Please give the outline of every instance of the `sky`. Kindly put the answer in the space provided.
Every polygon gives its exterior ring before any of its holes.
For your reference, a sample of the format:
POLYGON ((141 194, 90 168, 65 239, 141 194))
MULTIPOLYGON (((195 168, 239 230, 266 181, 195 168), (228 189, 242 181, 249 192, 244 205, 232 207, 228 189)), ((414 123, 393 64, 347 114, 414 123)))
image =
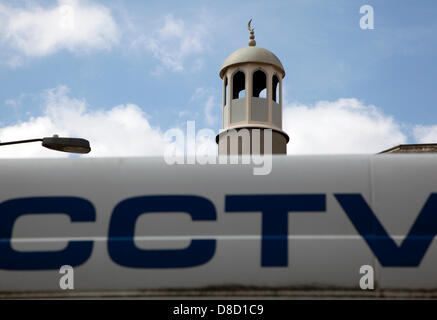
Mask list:
MULTIPOLYGON (((437 19, 437 2, 432 0, 377 1, 365 0, 209 1, 75 0, 0 0, 0 142, 57 135, 89 139, 93 150, 88 156, 151 156, 164 154, 172 142, 168 135, 169 129, 186 131, 187 121, 195 121, 196 130, 207 128, 217 133, 221 128, 221 90, 220 67, 228 55, 247 44, 249 37, 247 22, 252 17, 257 45, 269 49, 281 60, 286 72, 283 84, 283 128, 289 135, 288 154, 376 153, 401 143, 437 143, 437 19), (359 12, 363 5, 372 5, 374 13, 374 29, 360 29, 360 19, 365 15, 359 12)), ((37 145, 2 146, 0 158, 65 157, 69 155, 41 148, 37 145)), ((216 148, 211 136, 210 146, 216 148)))

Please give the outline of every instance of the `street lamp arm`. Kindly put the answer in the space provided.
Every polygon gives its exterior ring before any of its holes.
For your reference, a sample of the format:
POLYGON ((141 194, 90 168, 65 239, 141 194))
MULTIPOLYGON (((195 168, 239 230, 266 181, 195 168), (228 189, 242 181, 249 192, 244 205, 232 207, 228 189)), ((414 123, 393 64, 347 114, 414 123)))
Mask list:
POLYGON ((9 145, 17 144, 28 143, 42 141, 44 140, 40 138, 41 139, 33 139, 25 140, 15 141, 0 143, 0 146, 9 145))

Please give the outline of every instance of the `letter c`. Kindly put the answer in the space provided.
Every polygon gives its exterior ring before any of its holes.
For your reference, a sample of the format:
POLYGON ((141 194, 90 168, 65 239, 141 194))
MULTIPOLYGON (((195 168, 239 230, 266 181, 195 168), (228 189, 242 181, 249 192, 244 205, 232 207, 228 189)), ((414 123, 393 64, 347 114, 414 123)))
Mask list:
POLYGON ((214 205, 207 199, 198 196, 172 195, 166 196, 143 196, 127 199, 121 202, 115 207, 111 220, 109 229, 108 248, 109 254, 112 260, 119 265, 134 268, 180 268, 198 266, 206 263, 212 258, 215 252, 216 243, 214 239, 201 239, 192 240, 188 248, 184 249, 150 250, 143 250, 136 247, 134 241, 134 233, 136 221, 140 215, 155 212, 185 212, 189 214, 193 221, 211 221, 216 220, 216 213, 214 205))
POLYGON ((85 262, 90 257, 93 246, 93 241, 70 241, 65 249, 58 251, 26 252, 22 252, 14 250, 11 245, 11 238, 14 224, 19 216, 33 214, 57 214, 62 213, 68 215, 72 222, 88 222, 95 221, 96 217, 94 206, 89 201, 82 198, 70 197, 34 197, 30 198, 22 198, 9 200, 0 204, 0 269, 13 270, 51 270, 58 269, 63 265, 77 266, 85 262))

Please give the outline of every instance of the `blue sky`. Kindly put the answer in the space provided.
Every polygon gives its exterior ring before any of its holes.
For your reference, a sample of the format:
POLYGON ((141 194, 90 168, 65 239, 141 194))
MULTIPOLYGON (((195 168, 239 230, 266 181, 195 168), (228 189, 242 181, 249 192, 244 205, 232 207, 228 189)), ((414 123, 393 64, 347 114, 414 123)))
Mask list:
MULTIPOLYGON (((292 1, 93 1, 89 0, 39 1, 0 1, 0 141, 23 138, 31 134, 54 134, 53 129, 64 134, 84 136, 95 140, 97 155, 119 155, 104 145, 115 142, 96 130, 113 131, 114 136, 154 141, 150 145, 144 142, 143 149, 149 149, 164 143, 164 132, 171 128, 184 128, 186 120, 195 120, 198 128, 206 127, 216 131, 220 129, 221 80, 218 75, 221 64, 232 51, 247 45, 248 40, 247 21, 253 18, 257 44, 274 52, 281 59, 286 71, 284 82, 284 126, 292 138, 289 153, 327 153, 326 143, 334 143, 333 139, 350 139, 339 144, 334 153, 376 152, 397 143, 437 142, 437 91, 435 86, 437 75, 436 51, 437 47, 437 3, 431 0, 413 1, 298 0, 292 1), (375 30, 360 30, 360 7, 367 4, 374 8, 375 30), (139 122, 131 126, 129 115, 139 122), (66 18, 67 22, 59 26, 60 18, 66 18), (125 117, 125 123, 116 122, 125 117)), ((13 149, 9 147, 6 156, 51 156, 38 149, 13 149)), ((130 155, 149 155, 146 151, 131 150, 130 155)), ((139 149, 133 142, 132 149, 139 149)))

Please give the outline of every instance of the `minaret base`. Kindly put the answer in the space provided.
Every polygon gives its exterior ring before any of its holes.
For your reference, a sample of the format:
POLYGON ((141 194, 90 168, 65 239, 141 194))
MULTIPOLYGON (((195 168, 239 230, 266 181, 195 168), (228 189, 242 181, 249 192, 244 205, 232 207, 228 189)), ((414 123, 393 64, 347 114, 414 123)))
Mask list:
POLYGON ((283 155, 287 154, 287 145, 289 138, 286 133, 275 129, 257 128, 252 127, 248 128, 242 127, 228 130, 224 130, 216 136, 216 141, 218 144, 218 155, 244 155, 259 154, 263 155, 265 152, 270 154, 283 155), (265 140, 265 130, 271 130, 271 152, 269 152, 269 146, 264 144, 270 142, 265 140), (253 139, 255 130, 259 131, 255 135, 255 142, 253 139), (237 142, 238 140, 238 148, 236 148, 237 142))

